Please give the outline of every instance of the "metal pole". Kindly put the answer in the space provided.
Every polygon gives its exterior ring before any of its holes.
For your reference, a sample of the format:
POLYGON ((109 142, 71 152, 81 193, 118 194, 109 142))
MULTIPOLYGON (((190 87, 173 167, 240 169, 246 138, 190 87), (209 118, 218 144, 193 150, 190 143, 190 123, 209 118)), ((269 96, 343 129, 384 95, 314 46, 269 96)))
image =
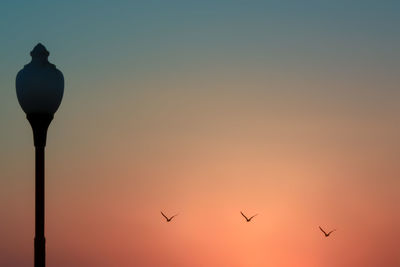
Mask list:
POLYGON ((44 232, 45 222, 45 185, 44 181, 45 155, 45 146, 36 146, 35 149, 35 185, 35 228, 34 251, 34 267, 45 267, 45 236, 44 232))
POLYGON ((48 128, 53 118, 53 115, 45 114, 28 114, 27 118, 31 125, 33 130, 34 143, 35 149, 35 227, 34 250, 34 267, 45 267, 46 259, 45 253, 46 249, 45 230, 45 148, 48 128))

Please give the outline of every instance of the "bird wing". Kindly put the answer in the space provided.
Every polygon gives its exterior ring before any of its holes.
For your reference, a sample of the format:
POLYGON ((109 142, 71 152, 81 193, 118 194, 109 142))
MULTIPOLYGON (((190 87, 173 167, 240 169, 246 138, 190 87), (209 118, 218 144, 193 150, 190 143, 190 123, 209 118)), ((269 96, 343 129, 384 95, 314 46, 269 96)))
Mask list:
POLYGON ((329 232, 328 231, 328 235, 329 235, 333 232, 337 230, 335 229, 333 230, 329 232))
POLYGON ((328 234, 319 226, 319 229, 326 235, 328 234))
POLYGON ((259 214, 256 214, 252 216, 248 219, 250 220, 259 214))
POLYGON ((171 220, 179 214, 176 214, 172 216, 168 219, 171 220))
POLYGON ((168 217, 161 211, 160 211, 163 217, 167 220, 168 220, 168 217))
POLYGON ((240 211, 241 215, 247 220, 249 219, 245 216, 247 215, 244 215, 242 211, 240 211))

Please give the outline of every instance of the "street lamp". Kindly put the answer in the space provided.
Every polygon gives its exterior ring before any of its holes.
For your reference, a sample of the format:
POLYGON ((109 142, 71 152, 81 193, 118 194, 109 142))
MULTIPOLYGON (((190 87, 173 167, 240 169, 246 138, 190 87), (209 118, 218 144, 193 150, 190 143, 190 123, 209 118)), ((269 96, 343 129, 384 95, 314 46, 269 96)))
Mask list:
POLYGON ((25 65, 23 69, 19 71, 16 77, 16 90, 19 103, 25 113, 33 131, 35 151, 35 227, 34 250, 34 267, 45 267, 45 237, 44 233, 45 217, 45 203, 44 199, 45 195, 44 184, 44 164, 47 130, 62 100, 64 88, 64 81, 63 74, 52 64, 48 62, 49 53, 43 45, 39 43, 30 53, 32 59, 30 63, 25 65))

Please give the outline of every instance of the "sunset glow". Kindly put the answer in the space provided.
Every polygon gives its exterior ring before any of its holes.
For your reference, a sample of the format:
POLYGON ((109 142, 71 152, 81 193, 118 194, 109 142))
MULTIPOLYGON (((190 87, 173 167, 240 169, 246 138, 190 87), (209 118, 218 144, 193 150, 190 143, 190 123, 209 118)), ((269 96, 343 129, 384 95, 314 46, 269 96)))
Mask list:
POLYGON ((49 59, 63 72, 65 79, 64 99, 49 130, 46 152, 46 218, 47 266, 63 267, 400 267, 400 89, 400 4, 394 1, 179 1, 97 1, 32 2, 7 0, 0 3, 0 33, 2 46, 0 68, 0 266, 11 267, 33 266, 34 204, 34 151, 31 128, 19 106, 15 91, 15 75, 30 59, 29 53, 38 42, 45 44, 50 53, 49 59), (179 213, 171 222, 166 222, 159 211, 171 215, 179 213), (336 230, 327 239, 318 227, 336 230), (247 223, 239 211, 256 216, 247 223))

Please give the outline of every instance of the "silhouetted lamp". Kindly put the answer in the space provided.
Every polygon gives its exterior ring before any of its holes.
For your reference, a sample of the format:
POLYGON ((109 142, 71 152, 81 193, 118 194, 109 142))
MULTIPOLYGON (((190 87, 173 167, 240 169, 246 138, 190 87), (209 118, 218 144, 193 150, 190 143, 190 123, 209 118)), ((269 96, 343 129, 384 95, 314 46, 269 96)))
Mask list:
POLYGON ((25 65, 23 69, 19 71, 16 77, 16 90, 19 103, 26 114, 33 131, 35 151, 35 228, 34 251, 34 267, 45 267, 45 245, 44 224, 45 220, 44 183, 44 160, 47 132, 49 126, 55 113, 59 107, 63 96, 64 86, 64 81, 63 74, 52 64, 48 62, 49 53, 43 45, 39 43, 30 53, 32 59, 30 63, 25 65))

